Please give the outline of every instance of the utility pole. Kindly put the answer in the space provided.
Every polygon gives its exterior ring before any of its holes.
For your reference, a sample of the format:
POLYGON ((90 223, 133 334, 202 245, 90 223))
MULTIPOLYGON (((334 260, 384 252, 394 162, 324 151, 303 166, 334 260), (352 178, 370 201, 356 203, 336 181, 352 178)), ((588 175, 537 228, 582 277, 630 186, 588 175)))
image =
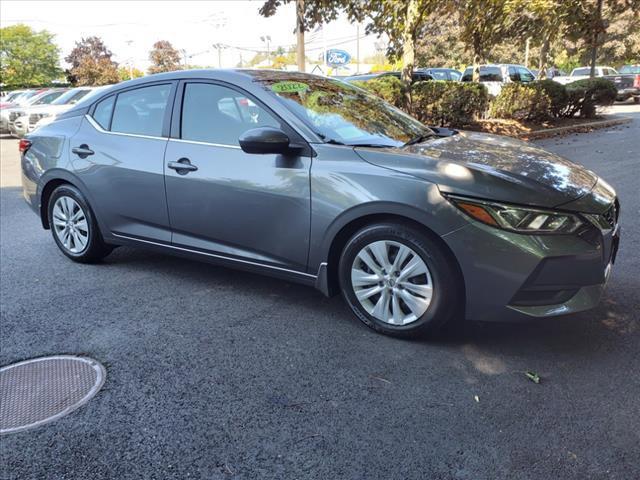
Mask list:
POLYGON ((356 25, 356 74, 359 74, 360 70, 359 71, 360 57, 360 25, 358 22, 356 25))
POLYGON ((593 33, 592 40, 590 70, 590 78, 594 78, 595 75, 597 52, 598 35, 603 28, 602 16, 602 12, 603 0, 597 0, 597 4, 596 17, 593 23, 592 28, 593 33))
POLYGON ((217 44, 213 44, 213 47, 217 49, 218 57, 218 68, 222 68, 221 65, 221 52, 224 47, 225 49, 225 46, 224 45, 220 43, 215 43, 217 44))
POLYGON ((259 37, 261 38, 262 42, 266 43, 267 53, 267 61, 270 67, 272 64, 270 57, 271 57, 270 50, 270 45, 271 37, 268 35, 264 36, 259 37))
POLYGON ((186 49, 181 49, 181 51, 183 55, 183 61, 185 69, 189 68, 188 67, 188 58, 187 54, 186 49))
MULTIPOLYGON (((130 80, 133 79, 133 56, 131 56, 128 62, 129 64, 129 78, 130 80)), ((133 40, 128 40, 125 42, 130 49, 133 42, 133 40)))
POLYGON ((298 71, 305 72, 305 32, 305 23, 304 18, 305 11, 304 0, 296 0, 296 45, 297 43, 296 55, 298 71))

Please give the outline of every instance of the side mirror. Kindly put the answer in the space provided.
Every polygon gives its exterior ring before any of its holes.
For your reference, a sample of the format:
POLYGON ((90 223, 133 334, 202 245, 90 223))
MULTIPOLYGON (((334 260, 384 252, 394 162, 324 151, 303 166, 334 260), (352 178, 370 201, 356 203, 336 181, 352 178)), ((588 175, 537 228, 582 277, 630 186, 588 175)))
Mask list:
POLYGON ((239 138, 239 142, 240 146, 244 152, 252 154, 284 154, 290 152, 290 139, 282 130, 271 127, 260 127, 244 132, 239 138))

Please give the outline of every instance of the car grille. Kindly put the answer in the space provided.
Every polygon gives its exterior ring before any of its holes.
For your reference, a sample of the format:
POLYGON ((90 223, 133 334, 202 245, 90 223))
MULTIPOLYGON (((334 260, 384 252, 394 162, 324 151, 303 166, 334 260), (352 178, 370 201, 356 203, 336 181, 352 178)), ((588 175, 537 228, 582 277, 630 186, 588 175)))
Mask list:
POLYGON ((18 111, 14 111, 9 113, 9 121, 12 122, 16 120, 17 118, 23 114, 23 112, 18 111))
POLYGON ((47 116, 46 114, 40 113, 34 113, 29 116, 29 125, 31 126, 35 126, 39 120, 47 116))

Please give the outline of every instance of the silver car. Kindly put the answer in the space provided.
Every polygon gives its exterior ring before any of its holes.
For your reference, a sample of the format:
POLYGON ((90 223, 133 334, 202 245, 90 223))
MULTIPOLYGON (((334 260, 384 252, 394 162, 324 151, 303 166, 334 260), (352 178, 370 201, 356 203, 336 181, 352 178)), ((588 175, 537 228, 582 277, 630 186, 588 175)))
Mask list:
POLYGON ((600 301, 619 243, 619 204, 614 190, 594 173, 528 143, 491 135, 429 127, 357 87, 339 81, 306 74, 255 70, 195 70, 155 75, 112 86, 83 101, 21 141, 24 196, 64 255, 77 262, 98 262, 119 245, 141 246, 278 277, 314 286, 326 295, 341 293, 354 314, 369 327, 388 334, 405 336, 428 333, 455 318, 498 321, 550 317, 592 308, 600 301))

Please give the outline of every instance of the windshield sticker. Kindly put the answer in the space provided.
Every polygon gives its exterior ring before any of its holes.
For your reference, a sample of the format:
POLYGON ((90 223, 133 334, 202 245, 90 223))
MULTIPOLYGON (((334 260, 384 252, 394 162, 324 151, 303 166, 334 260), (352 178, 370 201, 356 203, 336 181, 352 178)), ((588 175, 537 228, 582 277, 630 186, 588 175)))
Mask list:
POLYGON ((271 86, 272 91, 278 93, 295 93, 304 92, 309 89, 309 85, 305 83, 301 82, 287 81, 283 81, 275 83, 271 86))

